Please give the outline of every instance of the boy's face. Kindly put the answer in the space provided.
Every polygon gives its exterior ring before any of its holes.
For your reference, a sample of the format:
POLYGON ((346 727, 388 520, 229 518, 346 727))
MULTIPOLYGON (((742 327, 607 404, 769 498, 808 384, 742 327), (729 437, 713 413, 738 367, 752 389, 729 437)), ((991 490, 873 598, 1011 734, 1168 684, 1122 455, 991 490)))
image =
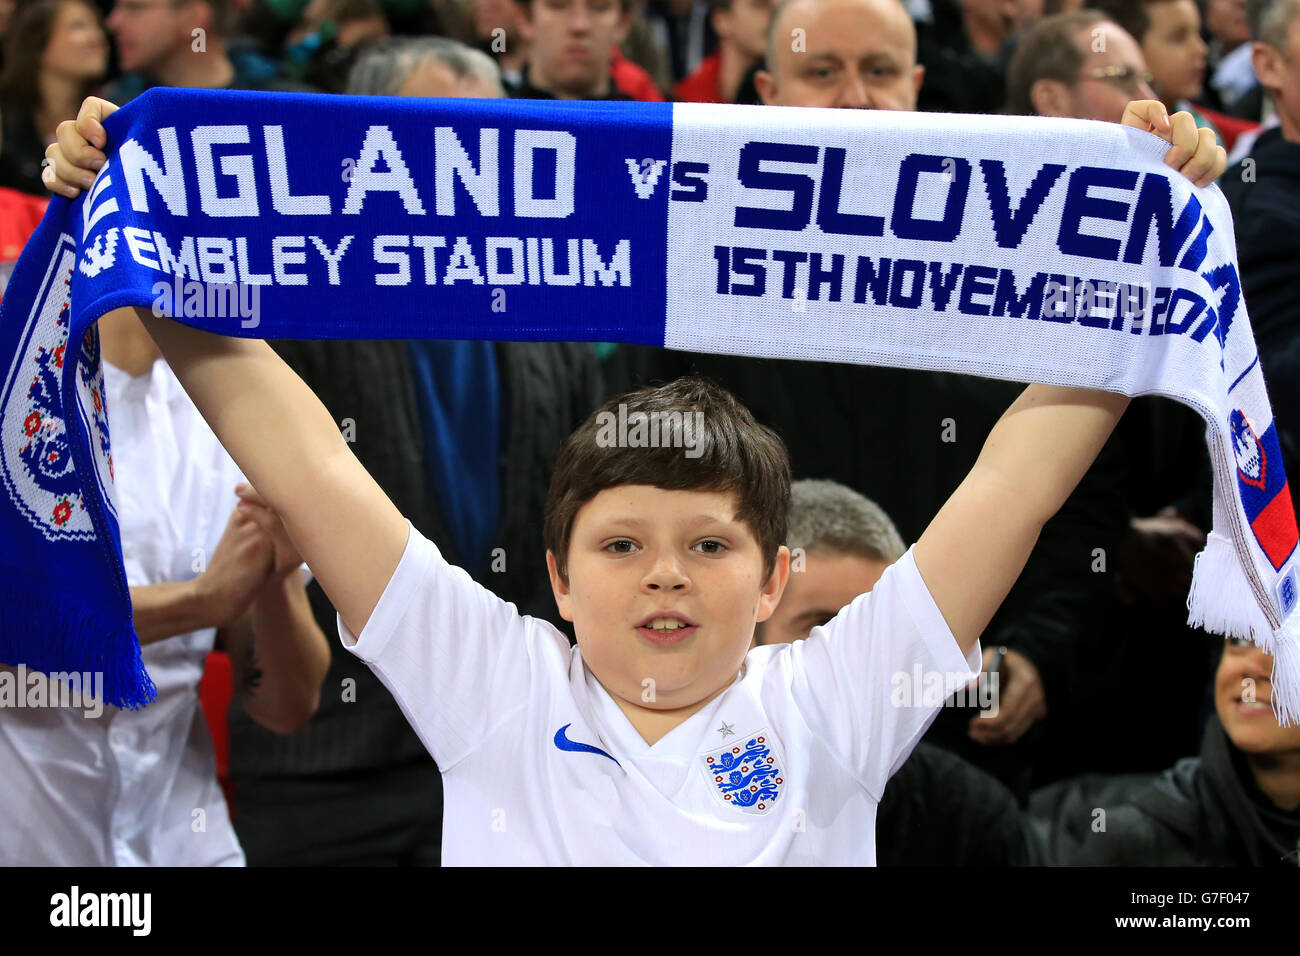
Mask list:
POLYGON ((777 606, 789 572, 789 551, 781 547, 772 573, 764 578, 764 557, 753 531, 734 517, 736 498, 730 493, 665 490, 640 484, 605 489, 579 510, 573 523, 568 556, 568 585, 560 581, 552 552, 546 556, 561 617, 573 622, 584 661, 610 694, 645 709, 669 711, 698 704, 730 684, 749 649, 756 622, 766 620, 777 606), (657 631, 648 626, 658 619, 674 619, 689 626, 675 631, 657 631))

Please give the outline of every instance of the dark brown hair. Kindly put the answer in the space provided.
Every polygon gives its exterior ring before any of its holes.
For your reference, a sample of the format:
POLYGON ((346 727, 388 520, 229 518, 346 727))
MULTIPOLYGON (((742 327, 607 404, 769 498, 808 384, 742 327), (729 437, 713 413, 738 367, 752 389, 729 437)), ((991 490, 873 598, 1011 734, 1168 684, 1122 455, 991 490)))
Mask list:
POLYGON ((567 557, 574 522, 578 511, 604 489, 626 485, 646 485, 663 489, 734 493, 736 500, 735 518, 753 531, 764 557, 764 578, 770 576, 787 531, 791 477, 788 454, 784 442, 773 430, 757 423, 750 411, 729 392, 704 379, 688 376, 662 386, 643 388, 609 399, 568 437, 557 458, 548 492, 544 522, 544 546, 554 554, 560 578, 567 583, 567 557), (661 440, 660 447, 625 447, 602 440, 602 429, 609 426, 610 416, 619 417, 622 404, 629 429, 640 413, 658 422, 670 421, 674 414, 703 424, 686 437, 687 449, 661 440))
POLYGON ((1151 25, 1151 19, 1147 8, 1158 3, 1171 2, 1171 0, 1090 0, 1088 7, 1105 13, 1111 19, 1127 31, 1141 46, 1144 37, 1151 25))
MULTIPOLYGON (((40 93, 38 81, 41 59, 51 40, 59 13, 65 4, 75 2, 91 10, 102 30, 104 21, 93 0, 31 0, 20 4, 10 19, 4 39, 4 68, 0 76, 0 108, 16 112, 38 112, 40 93)), ((89 95, 98 87, 99 80, 87 81, 82 97, 89 95)))
POLYGON ((1021 39, 1007 70, 1007 112, 1014 115, 1034 115, 1036 111, 1032 99, 1032 87, 1041 80, 1053 80, 1061 82, 1072 88, 1077 84, 1080 70, 1087 59, 1087 54, 1077 38, 1080 31, 1111 20, 1106 14, 1093 10, 1047 16, 1032 26, 1021 39))

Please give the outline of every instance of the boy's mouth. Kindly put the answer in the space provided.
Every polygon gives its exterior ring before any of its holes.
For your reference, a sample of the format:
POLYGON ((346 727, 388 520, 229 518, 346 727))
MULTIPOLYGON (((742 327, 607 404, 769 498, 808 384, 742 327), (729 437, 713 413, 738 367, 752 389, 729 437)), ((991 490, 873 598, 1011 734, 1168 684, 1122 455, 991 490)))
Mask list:
POLYGON ((635 629, 645 638, 656 645, 663 646, 678 643, 695 632, 698 626, 685 616, 671 612, 660 612, 647 616, 635 629))

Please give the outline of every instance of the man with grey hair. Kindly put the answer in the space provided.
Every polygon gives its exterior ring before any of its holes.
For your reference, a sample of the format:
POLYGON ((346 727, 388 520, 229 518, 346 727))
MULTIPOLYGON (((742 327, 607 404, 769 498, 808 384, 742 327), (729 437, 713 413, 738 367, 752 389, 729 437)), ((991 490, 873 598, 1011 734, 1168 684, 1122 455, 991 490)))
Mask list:
MULTIPOLYGON (((955 754, 921 741, 890 779, 877 813, 877 865, 882 866, 1020 865, 1027 861, 1026 829, 1013 794, 996 779, 955 754)), ((906 552, 904 541, 888 515, 876 504, 854 490, 830 480, 801 480, 791 484, 791 503, 786 542, 792 553, 792 572, 775 613, 755 631, 757 644, 791 643, 805 638, 813 628, 824 624, 858 596, 871 590, 886 568, 906 552)))
POLYGON ((790 516, 786 544, 791 549, 793 573, 774 615, 756 627, 755 643, 760 645, 801 640, 815 627, 825 624, 858 595, 870 591, 888 566, 904 554, 906 547, 892 521, 878 505, 852 489, 829 480, 803 480, 792 483, 790 516))
POLYGON ((498 68, 487 54, 450 39, 441 37, 402 37, 380 40, 361 54, 349 74, 346 92, 353 95, 377 95, 411 97, 446 97, 499 98, 505 95, 498 68))

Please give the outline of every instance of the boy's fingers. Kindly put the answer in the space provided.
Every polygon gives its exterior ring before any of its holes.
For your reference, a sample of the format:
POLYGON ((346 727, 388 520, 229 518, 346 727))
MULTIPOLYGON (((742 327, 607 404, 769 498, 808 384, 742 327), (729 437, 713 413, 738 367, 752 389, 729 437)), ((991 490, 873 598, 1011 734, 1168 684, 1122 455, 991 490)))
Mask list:
POLYGON ((1226 169, 1227 161, 1226 151, 1218 143, 1214 132, 1206 127, 1198 130, 1199 140, 1197 149, 1191 161, 1180 171, 1198 186, 1207 186, 1218 179, 1226 169))
POLYGON ((1131 101, 1126 107, 1121 123, 1124 125, 1156 133, 1167 139, 1170 128, 1169 114, 1163 104, 1156 100, 1131 101))
POLYGON ((1171 118, 1171 134, 1169 139, 1173 146, 1165 156, 1165 164, 1176 170, 1181 170, 1195 154, 1200 141, 1200 136, 1193 117, 1187 111, 1180 111, 1171 118))
POLYGON ((65 190, 70 187, 74 196, 83 189, 89 189, 93 183, 96 173, 73 165, 68 162, 59 144, 53 143, 46 148, 46 159, 42 176, 47 185, 62 187, 59 191, 66 195, 65 190))
POLYGON ((95 97, 87 97, 83 102, 76 121, 76 129, 87 142, 102 150, 107 142, 107 136, 101 121, 119 108, 109 101, 95 97))
POLYGON ((65 161, 71 166, 87 170, 96 170, 102 166, 105 160, 104 154, 89 142, 78 129, 75 121, 63 121, 56 129, 57 144, 65 161))
POLYGON ((53 162, 48 160, 43 164, 42 175, 42 180, 49 191, 66 197, 74 200, 82 191, 80 187, 69 185, 59 180, 53 162))

